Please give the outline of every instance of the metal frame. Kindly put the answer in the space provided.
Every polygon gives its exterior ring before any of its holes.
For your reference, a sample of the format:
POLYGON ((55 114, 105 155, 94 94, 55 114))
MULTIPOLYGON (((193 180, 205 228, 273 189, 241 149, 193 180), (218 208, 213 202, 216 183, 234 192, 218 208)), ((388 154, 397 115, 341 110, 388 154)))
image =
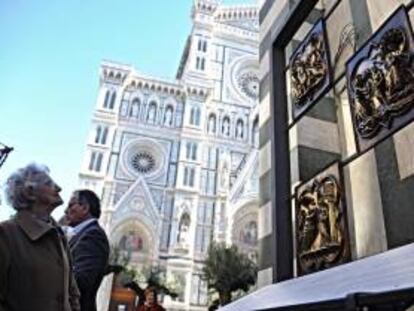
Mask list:
POLYGON ((272 156, 271 157, 271 167, 273 167, 273 171, 271 175, 271 184, 275 191, 272 191, 271 198, 271 202, 274 207, 272 211, 273 226, 272 243, 275 247, 272 250, 273 280, 277 282, 289 279, 293 277, 293 251, 292 216, 290 198, 291 198, 290 171, 290 157, 288 152, 289 148, 288 117, 288 102, 286 84, 286 79, 280 79, 280 77, 285 77, 285 69, 286 65, 285 48, 316 5, 319 0, 307 0, 298 2, 287 17, 286 22, 272 38, 272 51, 269 55, 270 59, 270 79, 271 83, 270 88, 270 98, 271 104, 270 111, 273 118, 270 119, 272 156))
MULTIPOLYGON (((300 120, 300 116, 289 125, 288 112, 288 98, 285 75, 286 66, 285 49, 297 31, 317 4, 319 0, 303 0, 298 2, 290 12, 285 22, 272 37, 272 44, 270 57, 270 97, 271 105, 270 110, 272 118, 270 119, 271 135, 271 167, 273 168, 271 176, 271 185, 274 191, 271 193, 273 228, 272 241, 273 245, 272 252, 273 281, 278 282, 293 278, 293 260, 294 256, 293 247, 292 221, 290 166, 289 143, 289 129, 300 120)), ((396 310, 403 310, 408 307, 410 303, 414 303, 414 289, 406 289, 397 291, 371 294, 355 293, 341 299, 286 307, 266 310, 357 310, 361 307, 366 307, 384 304, 396 310), (397 304, 399 303, 401 308, 397 304)), ((364 150, 339 161, 341 182, 343 182, 342 168, 369 150, 364 150)), ((344 77, 345 73, 331 82, 331 86, 344 77)), ((414 5, 414 0, 405 6, 410 10, 414 5)), ((329 13, 330 15, 340 0, 329 13)))

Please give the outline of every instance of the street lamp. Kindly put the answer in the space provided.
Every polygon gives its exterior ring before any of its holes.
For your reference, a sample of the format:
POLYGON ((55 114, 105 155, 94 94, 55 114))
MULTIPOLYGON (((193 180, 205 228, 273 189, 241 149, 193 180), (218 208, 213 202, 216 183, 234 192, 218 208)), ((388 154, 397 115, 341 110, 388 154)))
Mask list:
POLYGON ((9 153, 14 150, 13 149, 12 147, 9 147, 1 143, 0 144, 0 169, 1 167, 7 158, 9 153))

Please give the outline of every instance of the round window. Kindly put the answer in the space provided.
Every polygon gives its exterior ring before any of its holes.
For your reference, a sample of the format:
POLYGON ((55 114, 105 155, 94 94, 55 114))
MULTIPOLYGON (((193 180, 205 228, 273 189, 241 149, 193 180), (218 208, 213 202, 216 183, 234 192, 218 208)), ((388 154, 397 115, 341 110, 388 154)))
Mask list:
POLYGON ((137 176, 142 175, 153 178, 161 174, 165 165, 165 157, 163 149, 157 142, 149 139, 137 139, 128 143, 123 154, 123 166, 133 175, 137 176))
POLYGON ((131 164, 134 169, 138 172, 144 174, 151 173, 154 169, 156 165, 156 162, 153 156, 149 152, 141 151, 143 152, 138 152, 131 156, 131 164))
POLYGON ((238 77, 237 81, 240 89, 245 95, 254 100, 258 99, 259 93, 259 80, 257 76, 254 72, 245 72, 238 77))

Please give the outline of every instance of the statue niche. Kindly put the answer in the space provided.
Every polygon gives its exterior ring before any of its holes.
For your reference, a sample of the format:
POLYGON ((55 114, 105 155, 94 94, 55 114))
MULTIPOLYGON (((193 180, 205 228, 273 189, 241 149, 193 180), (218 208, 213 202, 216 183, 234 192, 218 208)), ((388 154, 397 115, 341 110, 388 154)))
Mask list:
POLYGON ((182 248, 188 248, 189 246, 189 233, 191 220, 189 215, 186 213, 184 213, 181 218, 179 225, 177 239, 177 245, 181 247, 182 248))
POLYGON ((366 148, 388 132, 399 123, 397 120, 413 108, 414 96, 413 39, 404 8, 400 8, 394 15, 373 37, 365 46, 365 47, 352 58, 347 65, 348 89, 353 114, 354 126, 360 145, 366 148))
POLYGON ((343 262, 346 260, 347 247, 345 241, 344 218, 340 196, 341 195, 337 180, 334 175, 327 175, 326 177, 320 178, 316 178, 306 187, 297 193, 296 232, 298 264, 298 270, 300 274, 304 274, 325 269, 343 262))
POLYGON ((306 109, 317 95, 326 87, 329 82, 329 67, 324 27, 321 20, 310 32, 294 54, 293 55, 290 61, 290 75, 293 103, 293 108, 294 116, 296 117, 306 109))

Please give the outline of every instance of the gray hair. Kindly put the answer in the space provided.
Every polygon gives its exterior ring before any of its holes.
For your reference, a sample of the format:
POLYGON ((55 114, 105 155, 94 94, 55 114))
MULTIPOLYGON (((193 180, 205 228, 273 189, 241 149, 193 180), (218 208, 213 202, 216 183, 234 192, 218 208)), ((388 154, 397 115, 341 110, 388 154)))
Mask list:
POLYGON ((17 211, 27 209, 29 209, 33 202, 27 196, 27 190, 31 187, 36 187, 46 179, 44 178, 49 176, 49 170, 46 166, 37 164, 32 162, 31 164, 19 169, 15 172, 7 179, 5 187, 5 191, 6 199, 11 206, 17 211))

